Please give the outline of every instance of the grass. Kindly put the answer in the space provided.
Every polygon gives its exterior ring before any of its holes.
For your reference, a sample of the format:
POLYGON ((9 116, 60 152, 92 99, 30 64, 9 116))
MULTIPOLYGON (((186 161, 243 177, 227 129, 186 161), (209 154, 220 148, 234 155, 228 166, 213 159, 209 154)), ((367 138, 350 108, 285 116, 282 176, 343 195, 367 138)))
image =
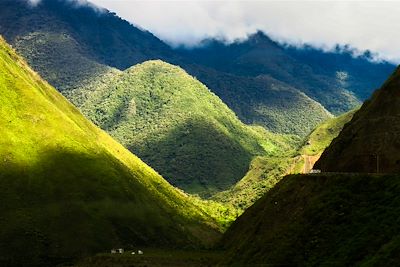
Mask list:
POLYGON ((247 124, 254 124, 259 125, 275 133, 286 134, 294 134, 303 137, 307 136, 312 129, 322 122, 332 117, 332 114, 325 109, 322 105, 305 94, 296 88, 277 79, 275 79, 266 74, 255 77, 243 76, 218 71, 200 66, 195 66, 189 65, 185 67, 191 74, 195 76, 201 81, 217 95, 236 113, 241 120, 247 124))
POLYGON ((227 189, 241 179, 245 174, 252 159, 256 156, 271 156, 279 154, 290 147, 289 141, 294 137, 273 134, 260 127, 244 125, 224 103, 206 87, 179 67, 160 61, 148 61, 99 81, 95 81, 92 85, 68 92, 67 97, 77 104, 84 114, 163 175, 172 184, 190 193, 206 197, 227 189))
POLYGON ((314 130, 308 137, 306 143, 302 149, 301 153, 309 156, 313 156, 321 154, 329 145, 333 139, 337 137, 344 126, 347 123, 351 120, 356 110, 353 110, 346 113, 335 118, 329 120, 317 126, 314 130))
POLYGON ((293 266, 387 266, 392 264, 396 265, 399 260, 399 232, 398 215, 400 211, 400 181, 398 175, 379 175, 334 173, 319 175, 293 175, 285 177, 270 191, 243 214, 226 233, 222 245, 230 251, 223 262, 229 266, 255 266, 259 264, 293 266))
POLYGON ((4 266, 54 265, 60 262, 68 261, 116 246, 148 245, 190 247, 210 247, 218 238, 221 227, 208 214, 192 203, 191 198, 167 183, 161 176, 88 120, 60 94, 40 78, 1 38, 0 40, 0 124, 2 131, 0 142, 0 194, 1 198, 0 215, 0 263, 4 266))
POLYGON ((349 122, 355 112, 355 110, 337 117, 327 120, 316 127, 304 140, 298 139, 288 139, 283 143, 290 144, 279 156, 260 156, 253 159, 245 176, 237 183, 229 189, 216 194, 211 198, 216 201, 237 209, 237 213, 240 214, 253 204, 267 192, 273 188, 285 175, 290 174, 305 173, 309 172, 312 167, 311 165, 317 160, 323 151, 339 133, 347 122, 349 122))
POLYGON ((119 266, 117 267, 143 266, 162 267, 166 266, 175 267, 184 267, 188 266, 193 267, 199 267, 216 266, 223 256, 222 252, 217 251, 195 250, 197 251, 183 250, 174 250, 151 248, 140 248, 145 253, 139 256, 136 248, 135 255, 131 255, 132 251, 128 251, 123 254, 116 255, 108 254, 110 253, 99 254, 93 257, 88 258, 74 265, 74 267, 89 267, 93 266, 104 267, 119 266))

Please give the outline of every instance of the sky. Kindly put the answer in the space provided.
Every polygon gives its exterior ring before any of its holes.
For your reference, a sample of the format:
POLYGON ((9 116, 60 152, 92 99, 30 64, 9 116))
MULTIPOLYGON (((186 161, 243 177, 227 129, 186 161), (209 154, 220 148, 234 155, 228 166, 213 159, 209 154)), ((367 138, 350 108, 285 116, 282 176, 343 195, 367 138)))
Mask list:
POLYGON ((245 39, 248 35, 261 30, 277 41, 300 46, 305 43, 328 50, 339 44, 343 45, 347 44, 359 50, 370 50, 379 54, 381 58, 400 63, 400 1, 303 1, 299 0, 289 1, 259 1, 245 0, 240 1, 230 0, 209 1, 201 0, 180 0, 176 1, 162 0, 88 0, 91 2, 115 12, 121 17, 142 28, 148 30, 161 39, 172 45, 195 46, 204 38, 217 38, 231 42, 238 39, 245 39))

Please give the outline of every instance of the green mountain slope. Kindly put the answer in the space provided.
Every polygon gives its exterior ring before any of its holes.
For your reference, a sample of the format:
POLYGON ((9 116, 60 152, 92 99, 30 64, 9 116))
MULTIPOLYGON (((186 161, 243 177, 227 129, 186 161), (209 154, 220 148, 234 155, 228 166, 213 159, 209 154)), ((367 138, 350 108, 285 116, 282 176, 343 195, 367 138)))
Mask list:
POLYGON ((357 110, 353 110, 337 117, 331 119, 317 126, 308 137, 306 143, 301 151, 303 155, 304 154, 312 156, 320 154, 329 146, 333 139, 337 137, 343 128, 352 118, 354 114, 357 110))
POLYGON ((0 142, 0 266, 54 265, 61 262, 100 251, 107 251, 113 247, 137 245, 168 246, 199 246, 212 244, 218 236, 217 228, 211 219, 192 204, 188 197, 168 184, 162 177, 110 137, 87 120, 53 88, 46 83, 26 65, 4 41, 0 38, 0 127, 2 135, 0 142))
POLYGON ((240 181, 230 188, 213 196, 212 199, 222 203, 233 205, 241 212, 248 208, 279 182, 286 174, 305 173, 309 173, 313 166, 320 156, 325 148, 328 147, 332 140, 337 137, 346 123, 350 121, 355 111, 354 110, 335 118, 330 119, 324 122, 315 128, 310 135, 305 138, 302 145, 293 145, 293 147, 301 147, 296 150, 288 150, 276 156, 260 156, 255 158, 252 162, 247 173, 240 181))
POLYGON ((291 168, 295 161, 295 150, 289 150, 279 156, 273 157, 259 156, 253 159, 247 172, 241 180, 227 190, 217 193, 211 199, 219 203, 223 203, 228 206, 232 206, 237 209, 238 214, 242 213, 276 185, 286 174, 290 172, 291 168))
POLYGON ((259 155, 275 155, 290 147, 291 137, 285 137, 272 134, 259 127, 246 126, 238 120, 235 114, 216 96, 203 85, 180 68, 160 61, 149 61, 97 82, 89 87, 71 91, 66 95, 77 104, 85 115, 162 174, 168 181, 190 193, 195 193, 205 196, 228 188, 244 176, 253 157, 259 155))
POLYGON ((329 146, 333 139, 337 137, 343 128, 352 118, 354 114, 357 110, 355 109, 339 116, 328 120, 321 124, 316 127, 307 137, 303 145, 298 152, 299 155, 295 158, 294 163, 291 168, 290 173, 309 173, 314 168, 315 163, 316 163, 325 149, 329 146))
POLYGON ((288 84, 275 79, 268 75, 260 75, 256 77, 234 75, 230 73, 226 73, 201 66, 192 64, 185 67, 191 74, 195 76, 206 85, 222 99, 238 116, 242 121, 248 124, 255 124, 260 125, 275 133, 294 134, 305 137, 319 124, 332 116, 321 104, 312 99, 307 95, 296 88, 288 84))
POLYGON ((399 261, 400 243, 398 216, 400 209, 400 180, 398 175, 390 176, 335 174, 333 175, 294 175, 286 177, 261 199, 246 211, 228 230, 224 238, 223 245, 229 252, 224 263, 228 266, 361 266, 397 266, 399 261))
POLYGON ((399 93, 400 85, 400 68, 398 68, 379 90, 376 91, 370 100, 366 101, 350 122, 345 127, 340 134, 324 152, 316 165, 323 171, 348 172, 367 172, 398 173, 400 170, 400 144, 398 140, 400 125, 398 118, 400 113, 400 97, 399 93))

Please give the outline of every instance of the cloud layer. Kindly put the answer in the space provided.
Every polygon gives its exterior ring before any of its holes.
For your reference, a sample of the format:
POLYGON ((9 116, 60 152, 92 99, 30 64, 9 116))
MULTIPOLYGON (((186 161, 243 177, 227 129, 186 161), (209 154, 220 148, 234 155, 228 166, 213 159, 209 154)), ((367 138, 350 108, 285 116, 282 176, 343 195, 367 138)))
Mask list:
POLYGON ((293 44, 309 43, 319 47, 328 49, 337 44, 348 44, 361 50, 371 50, 378 53, 384 58, 400 62, 400 25, 397 20, 400 13, 400 2, 333 1, 198 1, 104 0, 90 0, 96 4, 108 8, 127 20, 152 32, 160 38, 174 45, 184 44, 189 46, 195 45, 204 38, 215 37, 228 40, 242 39, 258 30, 262 30, 276 39, 293 44))

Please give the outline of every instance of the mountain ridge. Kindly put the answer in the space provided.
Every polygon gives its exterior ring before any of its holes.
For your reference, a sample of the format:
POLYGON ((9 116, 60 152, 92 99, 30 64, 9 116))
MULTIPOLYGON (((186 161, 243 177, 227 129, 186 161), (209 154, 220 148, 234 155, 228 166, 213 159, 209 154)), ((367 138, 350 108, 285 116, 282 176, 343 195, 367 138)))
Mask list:
POLYGON ((108 80, 102 80, 100 85, 95 85, 69 92, 69 97, 81 109, 84 114, 102 128, 108 131, 117 139, 156 169, 173 184, 188 192, 205 196, 225 189, 238 181, 246 172, 252 158, 258 155, 273 155, 291 147, 290 143, 295 143, 290 136, 279 136, 268 132, 260 127, 244 125, 224 103, 204 85, 180 68, 159 60, 154 60, 138 64, 113 76, 108 80))
POLYGON ((2 132, 0 143, 0 194, 2 198, 0 212, 2 219, 0 223, 0 264, 7 266, 52 266, 94 253, 107 250, 115 246, 131 246, 135 244, 146 245, 196 247, 209 246, 218 239, 220 228, 212 218, 199 207, 193 204, 190 197, 168 184, 161 176, 88 120, 58 92, 44 81, 0 38, 0 125, 2 132))
MULTIPOLYGON (((159 59, 182 67, 205 84, 214 92, 247 124, 258 124, 276 133, 294 133, 304 137, 317 125, 328 117, 325 108, 336 114, 351 109, 361 102, 348 90, 334 87, 341 84, 337 77, 336 71, 341 72, 341 66, 350 65, 355 61, 337 60, 334 56, 331 62, 339 61, 333 72, 323 73, 313 71, 322 68, 309 63, 314 61, 315 54, 295 55, 293 51, 268 43, 274 43, 264 34, 258 33, 258 43, 266 43, 264 48, 255 50, 243 43, 239 48, 249 48, 248 52, 239 51, 240 63, 232 65, 231 59, 221 68, 193 61, 193 57, 186 52, 172 49, 153 35, 138 29, 110 12, 97 13, 89 8, 68 7, 68 0, 46 0, 34 8, 26 6, 21 0, 16 1, 4 0, 0 3, 0 30, 5 36, 38 72, 59 90, 65 94, 68 90, 84 86, 93 79, 101 79, 116 67, 121 70, 146 60, 159 59), (330 82, 321 84, 321 79, 328 77, 330 82), (307 114, 313 114, 309 121, 298 121, 307 118, 307 114), (340 99, 344 100, 345 105, 335 105, 340 99), (281 63, 283 58, 290 59, 286 65, 281 63), (311 87, 307 85, 307 80, 314 81, 311 87), (274 54, 277 50, 283 56, 278 57, 274 54), (297 78, 303 81, 302 84, 296 83, 297 78), (318 107, 317 102, 322 104, 324 108, 318 107), (319 88, 330 88, 333 90, 323 90, 319 88), (291 112, 287 112, 287 107, 291 108, 291 112), (332 102, 328 107, 327 102, 332 102)), ((232 55, 229 47, 222 47, 218 54, 206 51, 204 58, 219 61, 222 54, 232 55)), ((378 66, 374 72, 377 80, 385 69, 378 66)), ((362 72, 358 72, 348 77, 357 81, 362 72)))

